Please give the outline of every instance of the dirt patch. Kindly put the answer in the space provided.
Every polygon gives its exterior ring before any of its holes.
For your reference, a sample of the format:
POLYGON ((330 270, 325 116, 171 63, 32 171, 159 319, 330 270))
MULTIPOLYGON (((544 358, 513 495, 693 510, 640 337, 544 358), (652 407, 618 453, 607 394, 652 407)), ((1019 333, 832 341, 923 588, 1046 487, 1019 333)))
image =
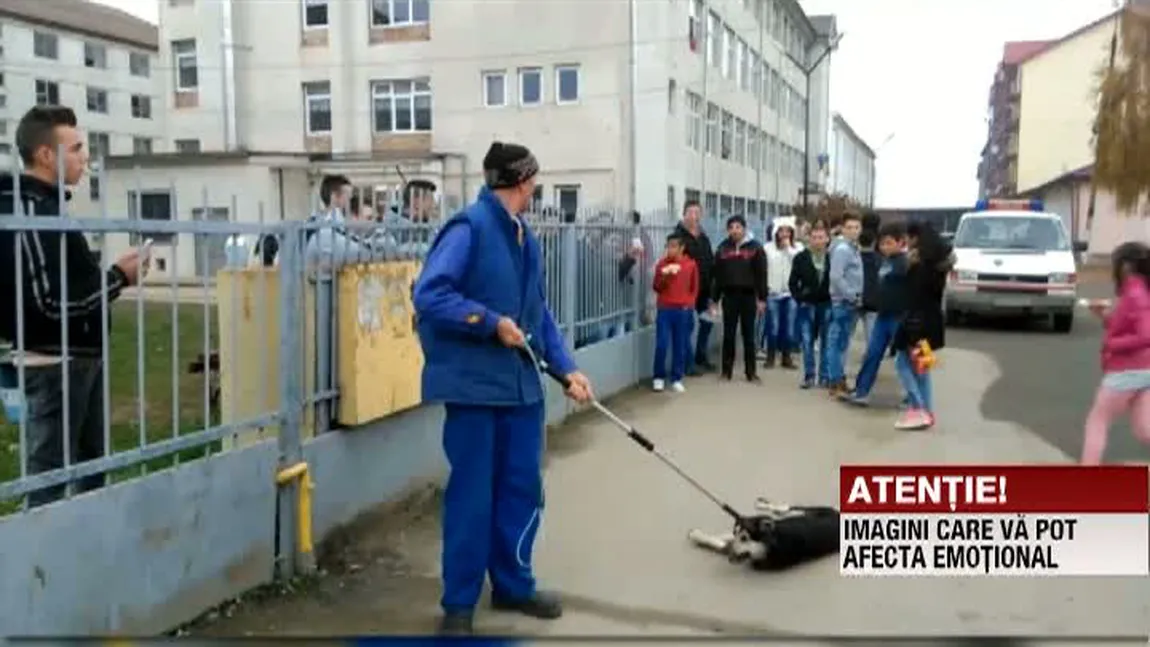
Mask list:
POLYGON ((331 532, 317 549, 318 573, 258 589, 222 605, 174 633, 181 636, 300 636, 370 634, 426 634, 433 628, 439 590, 437 566, 439 541, 437 517, 442 494, 438 487, 427 486, 398 502, 371 510, 344 527, 331 532))

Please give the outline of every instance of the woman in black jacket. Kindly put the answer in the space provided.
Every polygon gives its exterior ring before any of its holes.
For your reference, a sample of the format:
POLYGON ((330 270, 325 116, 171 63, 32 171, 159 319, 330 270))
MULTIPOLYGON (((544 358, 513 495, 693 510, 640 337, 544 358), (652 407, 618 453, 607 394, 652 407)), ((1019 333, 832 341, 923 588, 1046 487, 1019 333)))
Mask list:
POLYGON ((892 345, 896 352, 895 365, 899 379, 908 396, 908 407, 895 425, 898 430, 924 430, 934 425, 935 420, 930 369, 919 371, 915 365, 914 354, 924 340, 934 353, 945 346, 945 323, 942 304, 948 273, 954 264, 951 248, 928 223, 912 223, 908 228, 909 251, 906 279, 906 315, 892 345))

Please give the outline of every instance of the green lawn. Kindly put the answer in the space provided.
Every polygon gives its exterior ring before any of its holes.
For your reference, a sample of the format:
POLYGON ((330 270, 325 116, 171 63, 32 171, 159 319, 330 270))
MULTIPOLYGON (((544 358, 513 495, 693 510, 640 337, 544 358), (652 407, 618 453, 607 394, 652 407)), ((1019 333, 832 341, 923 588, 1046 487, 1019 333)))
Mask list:
MULTIPOLYGON (((178 428, 183 434, 200 430, 205 427, 204 375, 190 375, 187 368, 204 349, 205 307, 201 304, 180 304, 175 311, 170 303, 143 302, 141 307, 134 299, 126 299, 113 305, 109 350, 109 382, 111 398, 111 436, 113 452, 136 448, 142 444, 172 437, 176 422, 174 412, 178 410, 178 428), (143 394, 141 394, 138 367, 138 348, 143 347, 143 394), (142 438, 138 402, 144 401, 142 438), (178 400, 173 401, 173 380, 178 380, 178 400), (179 345, 176 362, 173 367, 173 344, 179 345), (143 326, 139 325, 138 306, 143 312, 143 326)), ((18 478, 20 473, 19 428, 0 417, 0 482, 18 478)), ((174 455, 113 473, 113 480, 121 480, 168 467, 176 463, 174 455)), ((209 348, 215 351, 218 325, 213 305, 208 312, 210 317, 209 348)), ((213 447, 185 451, 178 459, 184 461, 201 457, 218 447, 218 443, 213 447)), ((0 501, 0 516, 18 508, 19 501, 0 501)))

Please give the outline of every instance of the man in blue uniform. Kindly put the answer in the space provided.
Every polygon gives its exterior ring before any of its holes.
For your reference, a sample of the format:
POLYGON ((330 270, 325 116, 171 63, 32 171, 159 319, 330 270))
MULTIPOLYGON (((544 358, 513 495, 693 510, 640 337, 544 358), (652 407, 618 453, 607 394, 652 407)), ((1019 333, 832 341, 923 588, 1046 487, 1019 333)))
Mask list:
POLYGON ((476 202, 448 221, 434 241, 413 293, 425 363, 422 384, 424 400, 445 403, 443 446, 450 469, 443 510, 443 584, 441 634, 471 634, 473 613, 487 574, 492 579, 492 607, 544 619, 556 619, 563 613, 557 597, 537 590, 530 560, 543 504, 542 463, 544 428, 544 391, 540 376, 521 348, 529 343, 534 353, 570 380, 567 395, 580 402, 593 398, 590 382, 577 370, 545 300, 541 246, 520 215, 530 206, 539 165, 525 146, 495 142, 482 160, 486 183, 476 202))

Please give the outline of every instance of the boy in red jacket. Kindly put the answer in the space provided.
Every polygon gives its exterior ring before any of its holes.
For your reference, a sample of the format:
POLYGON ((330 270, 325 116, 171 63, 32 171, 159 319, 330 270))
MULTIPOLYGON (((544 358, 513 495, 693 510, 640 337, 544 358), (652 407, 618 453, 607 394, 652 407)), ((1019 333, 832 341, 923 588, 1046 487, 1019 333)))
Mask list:
POLYGON ((670 382, 672 390, 680 393, 686 390, 682 382, 691 345, 691 335, 694 323, 694 308, 700 289, 699 273, 696 263, 684 253, 685 241, 678 235, 674 233, 667 237, 665 255, 656 263, 653 286, 657 296, 656 343, 654 356, 653 387, 654 391, 664 391, 668 376, 665 362, 668 348, 671 354, 670 382))

